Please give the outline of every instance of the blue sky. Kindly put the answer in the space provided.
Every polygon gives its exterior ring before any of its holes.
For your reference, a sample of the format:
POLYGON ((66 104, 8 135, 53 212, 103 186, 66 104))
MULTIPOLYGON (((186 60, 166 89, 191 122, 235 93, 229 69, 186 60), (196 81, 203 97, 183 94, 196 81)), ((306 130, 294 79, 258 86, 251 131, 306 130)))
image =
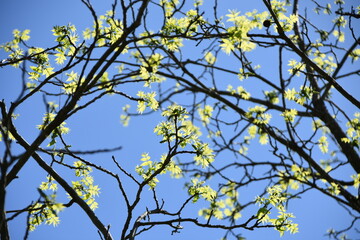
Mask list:
MULTIPOLYGON (((138 163, 142 153, 147 152, 155 158, 160 156, 166 150, 166 146, 159 144, 160 139, 153 133, 153 129, 161 119, 160 112, 139 118, 133 118, 129 126, 125 128, 120 124, 121 107, 128 102, 117 96, 112 96, 101 100, 67 121, 67 125, 71 128, 71 133, 65 138, 72 144, 74 149, 85 150, 122 146, 122 150, 114 153, 117 160, 123 164, 125 168, 132 171, 138 163)), ((30 44, 46 48, 54 44, 54 39, 50 30, 55 25, 65 25, 69 23, 76 25, 79 31, 92 26, 92 20, 89 13, 81 2, 68 0, 61 1, 37 0, 30 1, 20 0, 16 1, 0 0, 0 43, 10 40, 12 30, 16 28, 20 30, 30 29, 30 44)), ((301 239, 327 239, 323 236, 327 229, 333 226, 339 228, 347 226, 349 218, 346 212, 333 201, 326 198, 318 193, 305 193, 300 200, 293 201, 289 206, 289 212, 293 212, 296 217, 295 222, 299 223, 299 233, 295 235, 286 234, 282 239, 290 240, 301 239)), ((31 233, 29 239, 39 240, 46 239, 78 239, 100 239, 92 224, 77 205, 60 213, 61 224, 56 227, 44 225, 31 233)), ((98 199, 99 207, 96 212, 101 220, 106 224, 111 224, 111 230, 113 237, 117 240, 121 229, 121 223, 125 215, 123 202, 119 191, 113 189, 117 187, 115 182, 99 173, 94 173, 95 180, 101 188, 101 193, 98 199)), ((33 161, 29 161, 25 167, 20 173, 20 179, 13 182, 7 192, 7 206, 9 210, 25 206, 38 197, 36 189, 41 182, 45 180, 46 174, 33 161)), ((45 109, 40 95, 36 98, 26 103, 17 111, 22 115, 14 122, 21 133, 29 142, 36 137, 37 133, 36 125, 40 124, 45 109)), ((171 230, 167 227, 160 227, 139 236, 138 240, 153 239, 220 239, 222 232, 218 230, 205 230, 186 224, 184 229, 181 233, 170 236, 171 230)), ((164 198, 166 207, 175 210, 187 196, 183 188, 183 180, 172 179, 168 176, 161 176, 158 193, 160 199, 164 198)), ((0 69, 0 99, 4 99, 8 105, 18 94, 21 81, 21 73, 9 67, 0 69)), ((261 230, 251 231, 240 230, 246 238, 250 240, 261 239, 280 239, 279 234, 274 230, 261 230)), ((222 3, 224 8, 237 9, 243 12, 249 11, 259 6, 260 0, 238 2, 226 0, 222 3)), ((23 239, 25 224, 25 215, 9 224, 12 239, 23 239)), ((100 154, 88 158, 102 165, 112 167, 111 154, 100 154)), ((99 15, 104 13, 111 8, 111 1, 94 1, 94 7, 99 15)), ((150 190, 143 198, 137 213, 141 214, 148 205, 153 206, 150 190)), ((238 194, 247 198, 252 198, 256 196, 256 185, 238 194)), ((191 205, 187 211, 189 215, 196 215, 200 205, 191 205)), ((134 188, 131 182, 124 178, 125 185, 131 196, 134 188)), ((358 96, 359 83, 346 89, 358 96)), ((260 146, 256 146, 252 152, 253 156, 262 157, 260 146)), ((254 59, 259 58, 264 62, 266 71, 271 71, 271 67, 266 68, 266 57, 254 55, 254 59)), ((66 203, 66 197, 60 189, 59 194, 66 203)), ((68 171, 66 178, 71 179, 72 173, 68 171)), ((350 232, 350 237, 356 237, 355 232, 350 232)), ((6 56, 1 51, 0 60, 6 56)), ((4 152, 1 144, 0 152, 4 152)))

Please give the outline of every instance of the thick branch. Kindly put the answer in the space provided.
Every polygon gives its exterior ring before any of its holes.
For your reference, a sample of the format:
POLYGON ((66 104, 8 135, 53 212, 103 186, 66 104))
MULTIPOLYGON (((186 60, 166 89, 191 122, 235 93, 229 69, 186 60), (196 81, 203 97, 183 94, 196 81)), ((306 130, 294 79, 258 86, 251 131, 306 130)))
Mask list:
POLYGON ((295 53, 299 55, 303 61, 315 71, 324 79, 328 81, 337 91, 347 99, 354 105, 360 108, 360 102, 339 85, 333 77, 329 75, 315 63, 311 60, 308 57, 305 52, 304 52, 297 47, 292 41, 292 40, 287 37, 282 28, 275 14, 272 9, 270 4, 265 0, 263 0, 264 3, 267 7, 275 21, 279 34, 281 37, 295 53))
MULTIPOLYGON (((46 163, 36 152, 33 152, 32 156, 41 168, 43 168, 49 175, 53 177, 55 181, 59 183, 63 188, 71 197, 84 211, 88 216, 89 218, 97 228, 102 233, 106 240, 111 240, 113 239, 111 235, 108 230, 97 217, 94 212, 90 209, 89 205, 83 200, 81 198, 71 186, 51 167, 48 165, 46 163)), ((29 152, 28 149, 32 147, 19 135, 12 123, 12 122, 8 121, 8 124, 10 132, 21 146, 29 152)))

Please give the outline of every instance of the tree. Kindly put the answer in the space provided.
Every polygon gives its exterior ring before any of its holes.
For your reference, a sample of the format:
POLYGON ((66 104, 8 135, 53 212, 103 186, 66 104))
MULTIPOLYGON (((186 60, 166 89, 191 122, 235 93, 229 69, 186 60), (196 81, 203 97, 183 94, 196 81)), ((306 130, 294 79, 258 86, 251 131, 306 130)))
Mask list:
MULTIPOLYGON (((72 24, 52 27, 56 45, 42 47, 32 46, 29 30, 14 30, 12 40, 1 45, 2 54, 7 53, 0 65, 3 73, 13 67, 21 73, 21 89, 17 98, 1 100, 1 138, 2 142, 0 208, 1 239, 11 239, 11 221, 25 217, 24 232, 26 239, 40 224, 57 225, 61 218, 61 211, 71 211, 77 204, 98 231, 100 239, 133 239, 162 226, 174 233, 185 231, 184 226, 220 230, 225 239, 242 239, 244 231, 265 228, 273 228, 281 234, 298 232, 298 224, 287 206, 309 192, 321 193, 322 197, 313 201, 336 201, 352 219, 345 228, 330 229, 326 234, 332 239, 349 239, 342 234, 358 232, 357 226, 360 215, 360 159, 359 154, 360 120, 358 93, 360 43, 359 30, 360 6, 340 0, 334 2, 265 0, 257 2, 257 11, 242 12, 225 8, 241 8, 236 0, 228 7, 217 1, 143 0, 132 1, 114 0, 109 11, 100 16, 89 0, 81 0, 93 20, 93 26, 80 31, 72 24), (143 153, 136 163, 119 160, 118 155, 127 150, 120 146, 83 150, 75 148, 81 143, 70 140, 76 125, 68 124, 86 110, 97 111, 101 106, 93 107, 107 99, 124 103, 120 120, 125 126, 137 123, 153 130, 158 139, 156 143, 164 153, 143 153), (22 173, 33 160, 38 164, 30 170, 44 176, 38 187, 36 199, 27 199, 28 204, 12 209, 7 208, 7 196, 16 182, 29 181, 22 173), (121 222, 110 222, 98 214, 102 207, 98 202, 101 187, 96 181, 103 178, 121 198, 121 222), (22 118, 23 105, 30 102, 35 109, 39 109, 41 98, 45 107, 42 123, 37 126, 35 137, 26 138, 16 121, 22 118), (186 198, 179 198, 170 208, 167 193, 159 195, 160 184, 170 178, 180 178, 176 182, 185 186, 186 198), (161 121, 155 126, 147 125, 151 116, 158 121, 161 114, 161 121), (100 154, 104 154, 106 161, 99 161, 100 154), (249 196, 238 195, 248 191, 249 196)), ((108 122, 98 122, 96 126, 90 126, 89 132, 106 126, 108 122)), ((119 136, 119 141, 125 142, 129 136, 119 136)), ((78 136, 76 140, 86 141, 85 137, 78 136)), ((113 208, 118 207, 118 199, 113 208)))

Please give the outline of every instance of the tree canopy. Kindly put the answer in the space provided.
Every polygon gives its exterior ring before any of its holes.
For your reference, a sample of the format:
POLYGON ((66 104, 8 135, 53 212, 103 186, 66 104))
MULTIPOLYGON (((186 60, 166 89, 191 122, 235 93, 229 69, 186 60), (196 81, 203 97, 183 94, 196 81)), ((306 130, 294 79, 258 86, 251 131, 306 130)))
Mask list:
MULTIPOLYGON (((108 11, 100 13, 90 0, 80 0, 91 21, 84 23, 87 27, 82 29, 72 24, 54 26, 51 30, 53 39, 44 46, 38 46, 31 39, 31 29, 14 29, 10 40, 1 44, 0 75, 16 70, 18 79, 1 78, 0 82, 16 81, 18 88, 16 98, 2 97, 0 104, 1 171, 0 188, 0 230, 2 240, 14 237, 13 224, 22 224, 22 236, 27 240, 42 225, 62 225, 62 214, 80 209, 82 218, 88 219, 93 239, 139 239, 151 232, 174 235, 193 229, 220 233, 223 239, 245 239, 249 231, 276 231, 280 236, 298 233, 301 226, 290 209, 305 208, 302 197, 313 194, 313 202, 327 203, 334 202, 349 216, 344 226, 330 226, 325 234, 332 239, 349 239, 359 234, 360 202, 360 102, 359 97, 360 5, 354 1, 278 0, 260 0, 252 2, 207 0, 112 0, 108 11), (30 173, 40 180, 27 196, 30 173), (23 202, 16 205, 8 199, 14 190, 23 202), (98 138, 95 146, 86 143, 100 131, 105 139, 98 138), (38 121, 36 125, 27 124, 32 114, 38 121), (101 212, 105 203, 113 212, 101 212), (115 122, 120 127, 112 131, 115 122), (101 200, 103 194, 107 200, 101 200)), ((315 216, 322 222, 322 216, 315 216)))

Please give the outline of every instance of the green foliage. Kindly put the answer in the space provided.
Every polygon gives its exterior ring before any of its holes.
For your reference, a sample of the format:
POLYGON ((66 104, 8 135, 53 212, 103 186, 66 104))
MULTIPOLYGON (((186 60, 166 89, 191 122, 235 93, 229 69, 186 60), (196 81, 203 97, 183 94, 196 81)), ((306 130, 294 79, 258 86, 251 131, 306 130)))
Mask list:
POLYGON ((360 184, 360 174, 355 174, 350 177, 354 180, 354 185, 353 183, 354 188, 358 189, 360 184))
POLYGON ((256 28, 260 29, 263 27, 262 23, 268 16, 268 12, 264 12, 258 14, 256 10, 253 12, 249 12, 244 15, 240 15, 240 12, 233 10, 229 10, 229 14, 227 14, 228 19, 227 21, 234 24, 234 26, 228 28, 227 31, 230 37, 226 39, 222 39, 223 44, 219 44, 224 52, 229 55, 231 52, 237 48, 239 48, 244 51, 251 51, 255 49, 256 45, 252 42, 248 36, 248 32, 256 28))
POLYGON ((275 104, 279 103, 278 92, 275 90, 271 91, 265 91, 264 93, 266 97, 266 98, 270 103, 275 104))
POLYGON ((301 85, 299 93, 294 88, 286 90, 284 96, 285 98, 291 101, 295 101, 297 103, 301 105, 303 105, 309 101, 312 97, 314 93, 318 93, 315 91, 307 86, 302 86, 301 85))
POLYGON ((162 163, 159 163, 151 161, 149 156, 148 153, 143 153, 142 156, 142 158, 140 159, 143 163, 140 165, 136 166, 136 172, 145 180, 149 180, 149 181, 148 185, 152 188, 156 187, 156 183, 160 181, 153 175, 155 172, 156 171, 162 167, 162 163))
POLYGON ((312 179, 312 174, 310 169, 305 169, 295 164, 291 166, 291 171, 279 171, 279 183, 282 189, 286 190, 290 187, 291 189, 295 190, 299 189, 302 184, 306 183, 312 179))
POLYGON ((30 38, 29 33, 30 35, 30 30, 27 29, 23 31, 16 29, 14 30, 13 31, 13 40, 4 44, 0 45, 0 51, 2 48, 5 52, 9 53, 8 58, 9 61, 13 61, 14 62, 11 66, 18 67, 22 61, 17 61, 20 60, 20 59, 25 56, 23 48, 22 50, 19 44, 29 40, 30 38))
POLYGON ((347 122, 346 126, 348 127, 346 132, 347 136, 347 138, 342 138, 341 140, 346 143, 351 144, 351 145, 356 147, 359 148, 360 144, 360 112, 357 112, 353 115, 356 117, 347 122))
POLYGON ((286 110, 281 114, 284 118, 286 122, 294 122, 295 118, 297 114, 298 113, 296 109, 289 109, 291 110, 286 110))
POLYGON ((60 218, 59 220, 58 213, 63 209, 63 205, 59 203, 56 203, 55 200, 56 195, 51 195, 46 197, 46 199, 44 203, 39 202, 33 205, 29 208, 29 211, 31 215, 29 219, 29 229, 30 231, 34 231, 37 227, 43 223, 50 225, 57 226, 60 222, 60 218))
POLYGON ((200 134, 200 132, 198 128, 194 126, 191 122, 187 120, 189 116, 188 117, 186 109, 181 106, 174 104, 175 105, 170 105, 167 109, 162 112, 162 116, 167 117, 168 120, 160 123, 155 127, 154 131, 157 135, 161 135, 163 137, 160 143, 167 142, 172 142, 177 141, 179 146, 184 147, 189 144, 193 143, 197 141, 200 134))
POLYGON ((202 143, 199 138, 201 134, 198 128, 193 125, 191 121, 187 120, 188 117, 186 109, 178 105, 175 104, 170 106, 162 112, 162 116, 166 117, 167 121, 160 122, 154 129, 154 132, 158 135, 162 136, 160 143, 167 143, 169 147, 169 150, 177 149, 178 146, 185 148, 192 145, 193 151, 176 151, 172 153, 164 154, 161 158, 159 162, 150 160, 148 153, 143 153, 141 158, 142 164, 136 166, 136 172, 146 181, 148 181, 148 185, 152 188, 156 187, 158 180, 156 177, 156 172, 161 171, 158 173, 163 174, 169 171, 173 177, 178 178, 182 176, 182 169, 172 160, 172 156, 170 154, 174 155, 184 153, 190 153, 194 154, 194 161, 205 169, 210 163, 214 161, 214 157, 212 149, 208 145, 207 143, 202 143))
MULTIPOLYGON (((207 222, 196 219, 189 221, 200 226, 227 229, 225 239, 231 234, 240 239, 235 233, 236 228, 254 229, 262 227, 273 227, 281 234, 298 232, 298 225, 291 220, 295 217, 284 208, 290 200, 310 190, 317 190, 329 198, 339 202, 350 212, 359 212, 357 191, 360 184, 359 150, 360 142, 360 112, 355 112, 354 117, 349 117, 360 103, 342 86, 343 78, 350 79, 360 74, 355 66, 360 56, 354 23, 358 18, 360 7, 349 9, 344 0, 336 0, 332 2, 309 1, 315 13, 328 24, 319 24, 312 20, 313 14, 304 9, 302 1, 294 1, 299 7, 287 0, 264 0, 264 9, 244 12, 230 9, 224 17, 218 16, 216 3, 211 9, 206 1, 159 0, 149 1, 121 2, 121 7, 115 7, 101 16, 93 9, 89 1, 82 1, 89 9, 94 20, 91 26, 80 33, 72 24, 52 27, 54 46, 47 48, 36 47, 28 43, 30 30, 13 30, 13 39, 0 47, 7 54, 0 67, 10 65, 22 71, 24 89, 18 100, 10 105, 9 115, 3 102, 0 129, 0 139, 5 144, 7 161, 2 161, 3 172, 15 176, 31 155, 39 163, 42 156, 34 157, 40 152, 51 159, 40 164, 50 175, 39 187, 40 198, 27 209, 29 213, 29 229, 33 230, 41 224, 56 225, 60 222, 58 215, 63 208, 72 205, 58 203, 56 199, 60 186, 67 191, 71 202, 76 201, 89 216, 107 240, 108 230, 99 223, 93 212, 98 206, 96 199, 101 190, 90 173, 95 169, 116 180, 126 204, 124 214, 128 214, 121 239, 130 239, 140 233, 160 224, 171 226, 176 233, 181 228, 171 224, 188 220, 183 212, 188 202, 198 203, 201 198, 207 205, 198 212, 207 222), (112 157, 118 168, 106 168, 81 158, 80 154, 91 154, 111 151, 103 150, 85 152, 72 150, 63 135, 70 132, 64 121, 108 95, 122 97, 120 122, 127 127, 131 117, 140 116, 145 119, 148 114, 161 112, 162 120, 154 127, 154 133, 159 136, 161 146, 168 150, 164 154, 142 153, 139 164, 135 167, 136 178, 132 175, 134 169, 126 170, 112 157), (14 114, 22 103, 39 94, 43 95, 46 110, 41 124, 37 125, 39 136, 30 145, 18 135, 16 126, 12 124, 14 114), (184 178, 188 198, 175 213, 165 210, 166 203, 159 204, 157 193, 160 176, 167 173, 173 178, 184 178), (76 179, 69 184, 80 199, 72 199, 66 186, 55 180, 56 175, 48 169, 55 170, 56 166, 74 170, 76 179), (153 193, 154 204, 146 200, 146 213, 134 219, 143 189, 147 184, 153 193), (260 196, 247 202, 238 194, 251 183, 258 183, 260 196), (121 174, 133 181, 138 188, 134 202, 127 190, 121 174), (164 218, 172 216, 171 221, 152 224, 150 214, 163 214, 164 218), (17 157, 10 152, 12 142, 25 147, 25 153, 17 157), (258 210, 238 225, 255 201, 259 206, 258 210), (149 21, 153 9, 159 19, 159 26, 149 21), (72 166, 65 162, 67 157, 77 159, 72 166), (251 149, 255 139, 259 142, 259 149, 251 149), (343 168, 353 171, 343 178, 343 168), (270 65, 262 68, 257 62, 270 65), (203 142, 202 133, 207 137, 207 142, 203 142), (156 210, 149 210, 149 206, 156 206, 156 210), (268 49, 272 49, 269 61, 268 49), (213 225, 213 217, 219 224, 213 225), (43 146, 46 137, 49 141, 43 146)), ((327 234, 337 237, 335 229, 327 234)), ((102 122, 97 124, 106 127, 106 123, 102 122)))
POLYGON ((294 218, 294 215, 286 212, 285 204, 289 197, 288 193, 284 192, 280 186, 276 185, 268 188, 267 191, 268 197, 256 197, 256 202, 261 207, 256 215, 260 222, 265 223, 270 223, 275 226, 275 229, 279 232, 281 237, 287 231, 293 234, 298 232, 298 224, 292 222, 291 218, 294 218), (278 210, 278 214, 275 218, 271 218, 271 208, 274 207, 278 210))
POLYGON ((230 182, 221 188, 220 193, 216 198, 212 199, 212 201, 209 208, 204 208, 199 211, 199 215, 203 216, 206 220, 213 216, 217 219, 227 219, 233 222, 240 218, 242 216, 240 212, 241 210, 241 205, 239 204, 238 193, 236 189, 236 184, 230 182))
POLYGON ((123 107, 122 108, 122 112, 123 110, 124 114, 121 114, 120 117, 120 121, 124 127, 125 127, 129 125, 130 117, 128 114, 128 111, 131 106, 128 104, 123 107))
POLYGON ((94 178, 89 174, 92 172, 92 168, 88 166, 84 163, 81 161, 76 161, 73 165, 75 168, 75 176, 81 178, 80 180, 76 181, 72 181, 72 186, 78 195, 89 205, 92 210, 94 210, 98 208, 98 204, 95 200, 95 197, 99 195, 100 191, 100 189, 98 185, 94 185, 94 178))
MULTIPOLYGON (((59 106, 53 102, 48 102, 49 109, 50 111, 46 113, 45 114, 43 118, 43 124, 37 125, 37 127, 39 130, 43 130, 55 119, 56 115, 56 108, 59 106)), ((69 133, 70 129, 64 125, 66 125, 66 122, 62 122, 56 129, 51 132, 50 137, 51 140, 48 146, 53 146, 55 143, 56 145, 56 140, 60 135, 69 133)))
POLYGON ((86 78, 82 78, 79 83, 79 76, 77 72, 71 71, 70 73, 66 73, 66 75, 68 78, 66 80, 67 83, 64 83, 63 85, 63 89, 65 94, 74 94, 77 89, 84 83, 85 79, 86 78))
POLYGON ((207 52, 205 55, 205 59, 208 64, 213 65, 216 61, 216 57, 211 53, 213 52, 207 52))
POLYGON ((40 200, 30 206, 28 210, 30 216, 28 220, 29 226, 29 231, 34 231, 37 227, 43 223, 50 225, 57 226, 60 222, 58 215, 60 211, 62 211, 64 207, 63 204, 57 202, 56 199, 57 194, 56 193, 58 186, 52 177, 47 177, 47 182, 42 182, 38 190, 39 190, 41 196, 43 200, 40 200), (48 195, 44 192, 50 191, 53 193, 48 195))
MULTIPOLYGON (((41 196, 43 200, 40 200, 33 204, 29 207, 28 211, 30 215, 28 222, 30 231, 34 231, 37 227, 43 223, 50 225, 56 226, 60 223, 59 212, 65 208, 64 204, 56 201, 58 187, 58 183, 54 179, 52 176, 48 176, 46 181, 41 183, 39 187, 39 191, 41 196), (53 192, 50 194, 46 194, 47 191, 53 192)), ((98 204, 95 200, 95 197, 99 195, 100 191, 99 185, 94 185, 94 179, 90 174, 92 171, 91 167, 80 161, 77 161, 73 164, 75 172, 75 176, 81 178, 80 180, 76 181, 72 181, 72 187, 76 192, 89 206, 91 210, 95 210, 98 206, 98 204)))
POLYGON ((150 109, 155 110, 157 110, 158 106, 158 102, 155 98, 156 96, 156 92, 146 93, 142 92, 144 91, 139 91, 137 95, 141 100, 138 101, 137 111, 140 113, 142 113, 145 111, 146 107, 150 107, 150 109))
POLYGON ((193 200, 192 198, 193 203, 197 202, 200 198, 201 197, 210 202, 216 198, 216 191, 215 191, 208 185, 204 185, 205 181, 199 181, 199 179, 193 178, 189 184, 187 185, 188 189, 188 193, 192 196, 193 196, 193 200))
POLYGON ((209 105, 207 105, 203 108, 205 109, 199 108, 198 110, 199 116, 200 114, 201 121, 202 121, 204 125, 206 125, 210 123, 211 115, 212 117, 213 107, 209 105))
POLYGON ((272 116, 271 114, 267 113, 265 113, 266 109, 265 107, 260 105, 256 105, 256 106, 249 108, 247 114, 246 112, 246 117, 248 118, 252 118, 253 123, 259 125, 265 125, 269 123, 272 116))

